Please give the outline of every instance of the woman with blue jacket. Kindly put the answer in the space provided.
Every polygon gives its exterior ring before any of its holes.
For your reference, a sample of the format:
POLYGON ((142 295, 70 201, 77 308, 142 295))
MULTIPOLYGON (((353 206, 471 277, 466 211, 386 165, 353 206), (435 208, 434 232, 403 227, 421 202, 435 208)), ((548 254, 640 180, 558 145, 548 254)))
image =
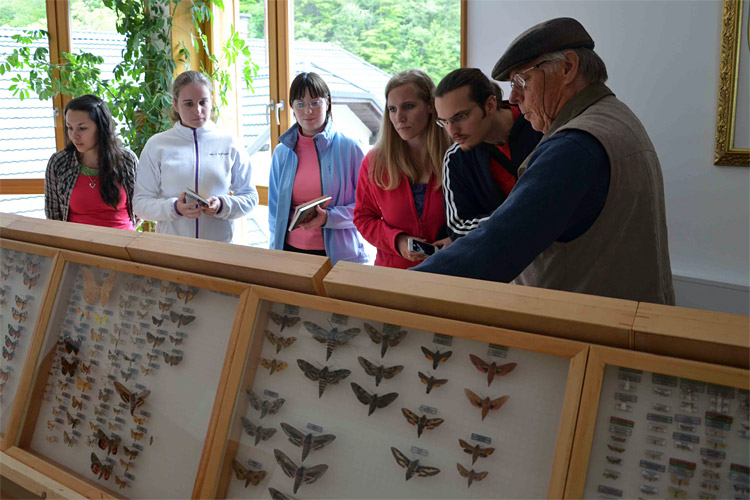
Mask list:
POLYGON ((310 72, 298 74, 291 84, 289 98, 297 123, 282 135, 272 157, 268 196, 270 239, 270 248, 326 256, 330 258, 333 264, 341 260, 361 263, 368 261, 362 240, 353 222, 353 215, 359 170, 364 154, 357 142, 336 131, 332 123, 330 90, 319 74, 310 72), (316 216, 292 231, 287 230, 296 207, 322 196, 331 196, 328 203, 316 207, 316 216))

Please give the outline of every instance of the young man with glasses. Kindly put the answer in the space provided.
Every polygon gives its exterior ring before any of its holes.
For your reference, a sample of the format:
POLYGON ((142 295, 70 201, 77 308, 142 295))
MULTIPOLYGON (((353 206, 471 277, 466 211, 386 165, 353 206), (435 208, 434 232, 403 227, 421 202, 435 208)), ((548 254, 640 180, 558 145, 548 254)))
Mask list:
POLYGON ((535 151, 519 167, 519 180, 506 201, 475 230, 419 265, 416 270, 498 281, 640 301, 674 304, 674 293, 668 247, 663 181, 659 159, 643 125, 627 106, 603 83, 608 79, 605 64, 593 50, 594 42, 579 21, 560 17, 532 27, 513 41, 493 69, 493 79, 512 82, 510 102, 516 104, 535 129, 545 134, 535 151))
POLYGON ((502 100, 502 90, 477 68, 460 68, 446 75, 436 89, 435 105, 438 117, 437 124, 444 128, 454 142, 444 155, 443 170, 443 186, 449 235, 454 240, 469 233, 490 216, 505 200, 516 182, 518 167, 539 141, 542 134, 533 130, 530 124, 520 114, 518 108, 502 100))

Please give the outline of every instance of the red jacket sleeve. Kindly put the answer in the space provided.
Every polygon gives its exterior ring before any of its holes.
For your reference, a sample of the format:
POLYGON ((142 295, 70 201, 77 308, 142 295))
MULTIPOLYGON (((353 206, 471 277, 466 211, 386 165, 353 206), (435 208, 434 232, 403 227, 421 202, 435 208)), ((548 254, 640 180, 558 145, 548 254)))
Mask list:
POLYGON ((384 221, 378 201, 383 190, 369 180, 369 161, 371 154, 363 160, 360 170, 356 193, 356 200, 354 212, 354 223, 361 235, 378 250, 398 255, 395 246, 396 236, 405 231, 391 226, 384 221))

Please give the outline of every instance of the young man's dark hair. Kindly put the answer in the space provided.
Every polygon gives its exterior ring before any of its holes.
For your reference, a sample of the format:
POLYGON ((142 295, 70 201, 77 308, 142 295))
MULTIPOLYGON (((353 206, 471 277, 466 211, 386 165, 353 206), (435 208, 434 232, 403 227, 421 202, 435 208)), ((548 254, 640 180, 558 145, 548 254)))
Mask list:
POLYGON ((468 86, 470 98, 482 109, 483 116, 486 115, 484 109, 484 105, 490 96, 495 96, 498 109, 508 107, 507 103, 503 103, 503 94, 502 90, 498 84, 492 81, 480 70, 476 68, 459 68, 449 73, 441 80, 436 89, 435 93, 435 97, 442 97, 449 92, 464 86, 468 86))

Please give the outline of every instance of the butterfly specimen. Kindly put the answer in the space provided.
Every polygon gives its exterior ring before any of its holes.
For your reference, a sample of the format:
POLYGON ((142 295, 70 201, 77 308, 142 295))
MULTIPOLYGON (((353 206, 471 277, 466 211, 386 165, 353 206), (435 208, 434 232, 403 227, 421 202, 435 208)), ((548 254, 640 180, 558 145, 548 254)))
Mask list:
POLYGON ((384 408, 394 401, 398 397, 398 393, 393 392, 380 396, 374 393, 370 394, 357 384, 352 381, 351 386, 355 395, 360 402, 365 405, 368 405, 368 416, 372 414, 377 408, 384 408))
POLYGON ((159 354, 158 353, 154 353, 146 352, 146 356, 150 362, 156 360, 159 356, 159 354))
POLYGON ((142 294, 146 295, 150 294, 153 290, 153 287, 143 286, 141 289, 142 294))
POLYGON ((72 429, 75 429, 78 424, 79 426, 80 420, 81 419, 75 418, 68 412, 66 412, 66 413, 68 424, 72 426, 72 429))
POLYGON ((160 291, 165 294, 173 293, 174 292, 176 287, 174 285, 170 284, 164 285, 165 284, 160 284, 160 291))
POLYGON ((145 417, 141 418, 137 417, 134 415, 132 415, 132 417, 134 421, 137 425, 142 425, 146 422, 146 418, 145 417))
POLYGON ((83 390, 81 391, 85 393, 89 391, 91 386, 91 381, 86 381, 80 377, 77 377, 77 389, 83 390))
POLYGON ((91 469, 94 475, 96 475, 99 479, 104 478, 102 479, 108 480, 112 470, 114 464, 106 464, 101 462, 96 455, 92 451, 91 456, 91 469))
POLYGON ((286 348, 291 346, 295 342, 297 338, 295 337, 285 337, 277 335, 266 329, 264 332, 266 339, 268 339, 270 343, 276 347, 276 353, 280 352, 282 348, 286 348))
POLYGON ((103 415, 105 412, 106 414, 106 409, 96 406, 94 408, 94 412, 96 416, 103 415))
POLYGON ((273 312, 269 312, 269 317, 276 325, 280 326, 280 332, 282 332, 285 328, 294 326, 300 321, 300 317, 295 316, 281 315, 277 313, 273 312))
MULTIPOLYGON (((180 355, 171 355, 166 352, 162 352, 165 362, 171 366, 175 366, 181 362, 184 356, 180 355)), ((283 363, 284 367, 280 368, 279 371, 285 367, 286 367, 286 363, 283 363)), ((273 370, 270 372, 273 373, 273 370)))
POLYGON ((317 481, 328 469, 328 465, 322 464, 310 467, 298 466, 280 450, 274 448, 274 455, 277 461, 286 475, 294 480, 293 492, 296 493, 303 482, 306 484, 311 484, 317 481))
POLYGON ((119 476, 115 475, 115 482, 119 489, 122 489, 128 486, 128 482, 125 480, 120 478, 119 476))
POLYGON ((421 349, 427 359, 433 361, 433 370, 437 369, 439 364, 448 360, 452 354, 452 351, 441 352, 439 349, 431 351, 422 345, 421 349))
POLYGON ((17 307, 21 310, 25 310, 27 306, 29 298, 28 296, 24 299, 17 295, 15 295, 15 302, 17 307))
POLYGON ((106 306, 109 300, 110 294, 114 286, 117 275, 117 272, 112 272, 100 285, 90 268, 82 267, 83 293, 83 297, 86 303, 92 306, 96 304, 99 298, 102 306, 106 306))
POLYGON ((155 336, 153 335, 149 332, 147 332, 147 342, 150 344, 154 344, 153 348, 160 346, 164 341, 166 337, 164 336, 155 336))
POLYGON ((10 336, 6 335, 5 338, 5 347, 6 347, 12 350, 15 350, 18 345, 19 340, 13 341, 10 336))
POLYGON ((148 311, 136 311, 137 316, 141 319, 145 319, 148 315, 149 314, 148 311))
POLYGON ((72 362, 68 362, 64 357, 61 357, 61 369, 63 375, 67 375, 71 377, 75 376, 76 371, 79 363, 78 359, 73 360, 72 362))
POLYGON ((281 425, 283 431, 288 437, 290 442, 295 445, 302 448, 302 455, 301 459, 303 462, 311 451, 321 449, 330 443, 337 437, 332 434, 325 434, 316 436, 311 433, 305 434, 288 424, 282 422, 281 425))
POLYGON ((4 380, 2 381, 7 381, 9 377, 10 373, 10 371, 8 370, 0 370, 0 379, 4 380))
POLYGON ((318 382, 319 398, 321 397, 326 387, 330 384, 336 384, 350 375, 351 371, 347 369, 330 370, 328 366, 325 366, 321 369, 317 368, 311 364, 301 359, 297 359, 297 364, 307 378, 318 382))
POLYGON ((126 371, 120 370, 120 373, 122 377, 125 381, 127 381, 131 378, 137 375, 137 368, 134 372, 130 370, 126 371))
POLYGON ((131 470, 133 468, 134 464, 121 458, 120 457, 120 462, 121 466, 125 469, 126 472, 131 470))
POLYGON ((58 437, 54 436, 45 435, 45 437, 50 443, 54 443, 57 442, 57 438, 58 437))
POLYGON ((20 323, 22 323, 26 320, 28 312, 22 312, 18 310, 14 307, 12 307, 12 318, 20 323))
POLYGON ((375 377, 376 388, 383 379, 391 379, 403 370, 403 365, 397 365, 389 367, 385 367, 384 365, 377 365, 360 356, 357 358, 364 371, 369 375, 375 377))
POLYGON ((410 424, 417 426, 418 439, 420 437, 424 430, 431 430, 441 425, 445 420, 441 418, 428 418, 426 415, 418 416, 413 412, 405 408, 401 409, 403 415, 410 424))
POLYGON ((23 327, 13 328, 9 323, 8 325, 8 333, 11 337, 16 338, 20 338, 20 335, 23 329, 23 327))
POLYGON ((49 430, 53 430, 55 427, 55 422, 51 421, 47 421, 47 426, 49 430))
POLYGON ((135 280, 128 280, 130 281, 126 281, 124 285, 125 291, 130 292, 135 292, 135 291, 137 287, 137 281, 135 280))
POLYGON ((260 361, 261 366, 269 370, 271 374, 283 371, 288 365, 287 363, 276 359, 261 358, 261 363, 260 361))
POLYGON ((468 478, 468 488, 472 485, 473 481, 480 481, 484 479, 488 475, 488 471, 478 472, 474 470, 468 470, 461 465, 462 464, 457 463, 457 468, 459 472, 462 477, 468 478))
POLYGON ((157 318, 156 316, 152 316, 152 321, 154 325, 158 327, 161 326, 164 320, 163 318, 157 318))
POLYGON ((66 389, 68 386, 67 382, 66 382, 62 380, 57 380, 58 386, 61 391, 66 389))
POLYGON ((127 446, 123 446, 123 451, 127 457, 131 460, 133 460, 138 456, 139 452, 137 449, 133 448, 128 448, 127 446))
POLYGON ((119 308, 123 310, 129 310, 132 306, 134 301, 133 299, 129 299, 123 296, 120 296, 119 301, 119 308))
POLYGON ((397 464, 406 469, 405 478, 407 482, 415 474, 422 477, 428 477, 433 476, 439 473, 440 469, 433 467, 420 465, 418 460, 410 460, 400 451, 394 447, 390 447, 397 464))
POLYGON ((11 362, 14 356, 14 351, 10 351, 3 347, 2 350, 3 355, 3 359, 5 359, 11 362))
POLYGON ((100 316, 98 313, 94 312, 94 321, 99 324, 103 326, 106 325, 107 319, 108 321, 108 317, 109 316, 105 315, 100 316))
POLYGON ((260 471, 253 471, 249 470, 242 466, 242 464, 236 460, 233 460, 232 463, 235 474, 237 479, 241 480, 245 480, 245 485, 246 489, 249 484, 256 486, 267 476, 267 472, 262 470, 260 471))
POLYGON ((54 415, 58 417, 61 416, 62 412, 63 411, 57 408, 53 408, 52 412, 53 414, 54 415))
POLYGON ((372 341, 376 344, 381 344, 381 358, 383 358, 386 352, 388 347, 392 347, 396 346, 401 342, 408 332, 406 330, 402 330, 391 332, 381 332, 371 325, 367 323, 364 323, 364 327, 366 332, 372 341))
POLYGON ((118 436, 109 437, 102 431, 98 429, 97 434, 97 443, 99 448, 106 451, 108 456, 109 454, 116 455, 122 439, 118 436))
POLYGON ((169 338, 172 343, 177 346, 182 344, 184 340, 183 338, 179 337, 175 337, 171 335, 169 335, 169 338))
POLYGON ((117 352, 113 352, 110 350, 108 350, 108 358, 109 360, 114 362, 117 361, 118 357, 118 356, 117 352))
POLYGON ((185 289, 180 288, 176 286, 176 291, 178 299, 183 300, 185 304, 194 299, 196 295, 198 290, 193 287, 189 287, 185 289))
POLYGON ((35 275, 37 276, 32 276, 24 272, 24 275, 23 284, 27 286, 29 290, 34 287, 37 283, 40 277, 40 274, 35 275))
POLYGON ((67 432, 68 431, 64 431, 64 440, 65 444, 71 447, 75 445, 75 440, 72 438, 70 436, 67 432))
POLYGON ((241 419, 242 426, 248 435, 255 437, 255 446, 257 446, 260 441, 265 441, 271 438, 276 432, 276 428, 270 428, 254 425, 250 420, 243 416, 241 419))
POLYGON ((172 305, 172 302, 166 302, 158 301, 158 304, 159 308, 162 312, 166 312, 170 310, 172 305))
POLYGON ((335 349, 340 346, 347 343, 351 339, 360 333, 361 329, 357 328, 351 328, 338 333, 337 327, 329 331, 309 321, 304 321, 303 324, 307 330, 311 332, 315 340, 326 345, 326 361, 329 359, 335 349))
POLYGON ((82 400, 78 400, 75 396, 73 396, 72 401, 72 405, 74 409, 82 410, 83 408, 83 402, 82 400))
POLYGON ((83 374, 86 375, 90 374, 91 368, 91 364, 87 365, 83 363, 81 363, 81 367, 80 365, 82 375, 83 374))
POLYGON ((459 439, 459 443, 464 452, 472 456, 472 466, 478 458, 482 457, 486 457, 492 454, 495 450, 495 448, 491 447, 484 448, 479 445, 472 445, 461 439, 459 439))
POLYGON ((489 364, 477 356, 470 354, 469 356, 472 363, 481 373, 487 374, 488 386, 489 387, 496 376, 504 376, 516 369, 517 363, 509 363, 498 365, 493 361, 491 364, 489 364))
POLYGON ((170 311, 170 320, 174 323, 176 323, 178 328, 184 325, 188 325, 197 318, 193 315, 179 314, 174 311, 170 311))
POLYGON ((0 275, 0 279, 2 279, 2 281, 7 281, 9 278, 10 274, 10 270, 6 271, 8 272, 1 272, 0 275))
POLYGON ((448 382, 448 379, 437 379, 433 376, 428 377, 427 375, 422 372, 418 372, 418 375, 421 382, 426 385, 426 393, 429 394, 434 387, 439 387, 443 385, 448 382))
POLYGON ((102 338, 102 333, 96 333, 96 331, 92 328, 91 327, 90 336, 91 340, 94 342, 100 342, 102 338))
POLYGON ((270 400, 262 400, 249 388, 247 392, 249 403, 254 409, 261 412, 260 418, 262 418, 268 414, 272 415, 276 414, 285 402, 285 398, 279 398, 272 401, 270 400))
MULTIPOLYGON (((153 368, 147 367, 143 365, 140 365, 140 368, 145 377, 153 373, 153 368)), ((164 353, 165 355, 167 354, 165 353, 164 353)))
POLYGON ((144 404, 146 398, 150 394, 150 390, 145 390, 138 393, 132 392, 119 382, 115 381, 114 385, 117 392, 120 396, 123 402, 129 405, 130 409, 130 413, 132 416, 135 410, 144 404))
POLYGON ((68 337, 64 339, 63 347, 65 352, 68 354, 74 353, 75 355, 79 354, 81 344, 80 340, 75 341, 68 337))
POLYGON ((499 410, 510 397, 506 395, 496 399, 492 399, 489 397, 482 398, 474 393, 470 389, 465 389, 465 394, 472 405, 481 409, 482 420, 484 420, 489 412, 499 410))
POLYGON ((89 422, 89 423, 91 430, 96 431, 100 430, 99 429, 99 426, 93 423, 94 422, 89 422))
POLYGON ((131 429, 131 437, 136 441, 138 441, 143 438, 144 434, 143 432, 137 432, 133 429, 131 429))

